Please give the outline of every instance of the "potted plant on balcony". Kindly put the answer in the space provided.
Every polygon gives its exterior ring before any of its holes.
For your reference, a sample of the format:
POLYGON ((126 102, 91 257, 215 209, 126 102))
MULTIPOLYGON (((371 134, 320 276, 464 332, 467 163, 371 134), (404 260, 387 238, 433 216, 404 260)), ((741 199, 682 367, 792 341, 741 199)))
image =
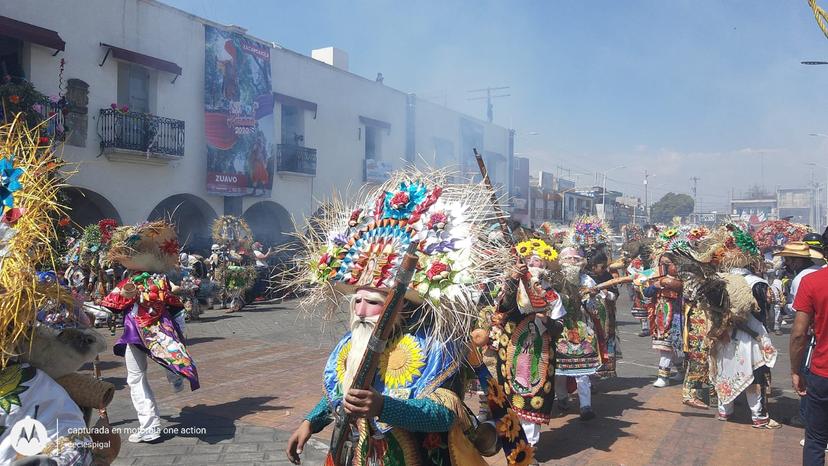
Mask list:
MULTIPOLYGON (((55 116, 59 110, 64 116, 68 111, 65 98, 56 96, 47 97, 36 89, 32 83, 22 78, 15 78, 7 75, 0 79, 0 122, 6 121, 18 113, 23 113, 29 127, 34 128, 41 124, 44 120, 55 116)), ((56 134, 61 134, 66 131, 62 124, 53 126, 56 134)), ((48 131, 51 125, 42 125, 41 130, 42 137, 48 137, 48 131)))

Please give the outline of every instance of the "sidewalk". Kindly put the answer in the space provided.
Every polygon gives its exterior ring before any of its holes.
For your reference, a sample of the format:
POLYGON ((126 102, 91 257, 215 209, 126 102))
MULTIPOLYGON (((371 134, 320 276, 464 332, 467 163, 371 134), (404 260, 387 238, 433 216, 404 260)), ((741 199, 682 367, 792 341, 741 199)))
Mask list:
MULTIPOLYGON (((202 389, 174 394, 159 365, 150 365, 149 374, 169 433, 153 444, 128 444, 126 432, 117 465, 289 464, 283 452, 290 433, 322 396, 321 375, 328 353, 342 329, 341 325, 323 326, 318 320, 297 320, 291 302, 278 305, 260 305, 232 314, 209 310, 202 320, 190 324, 187 329, 192 354, 198 365, 202 389)), ((554 419, 542 434, 536 458, 543 464, 580 465, 586 464, 759 465, 799 464, 801 456, 799 441, 804 431, 787 425, 776 431, 753 430, 745 403, 737 404, 735 420, 727 423, 714 420, 715 410, 697 410, 682 405, 680 383, 661 389, 652 387, 655 357, 646 338, 636 337, 637 323, 622 315, 619 329, 624 358, 618 363, 619 378, 595 383, 599 392, 592 397, 597 419, 582 423, 575 412, 554 419)), ((123 360, 110 354, 102 355, 103 376, 118 388, 109 412, 114 427, 126 429, 138 427, 126 384, 123 360)), ((769 403, 771 416, 785 425, 798 408, 798 402, 788 388, 787 335, 773 338, 780 352, 774 375, 774 390, 769 403)), ((330 433, 327 428, 304 451, 303 464, 322 465, 330 433)), ((506 465, 502 454, 489 459, 492 464, 506 465)))

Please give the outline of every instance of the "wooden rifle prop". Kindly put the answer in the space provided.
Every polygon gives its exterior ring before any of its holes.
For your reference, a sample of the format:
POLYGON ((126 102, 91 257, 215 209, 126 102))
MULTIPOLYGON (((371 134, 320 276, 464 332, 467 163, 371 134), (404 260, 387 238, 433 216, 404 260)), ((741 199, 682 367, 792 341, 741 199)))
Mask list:
MULTIPOLYGON (((506 217, 499 204, 496 192, 492 184, 483 158, 476 148, 472 148, 474 153, 481 175, 486 186, 490 193, 491 204, 496 215, 502 233, 518 265, 523 265, 523 261, 517 252, 513 235, 511 230, 506 220, 506 217)), ((522 274, 519 281, 527 292, 531 289, 526 277, 522 274)))
MULTIPOLYGON (((384 308, 374 329, 351 386, 343 391, 343 399, 350 389, 371 389, 377 372, 380 358, 391 335, 396 320, 402 309, 406 292, 418 262, 417 252, 419 241, 413 240, 409 245, 395 278, 396 283, 393 289, 386 298, 384 308)), ((335 414, 336 421, 330 444, 326 465, 341 466, 351 465, 356 440, 352 436, 352 425, 355 420, 354 416, 346 413, 341 403, 337 407, 335 414)))
MULTIPOLYGON (((626 276, 611 279, 596 285, 590 288, 585 288, 580 291, 582 295, 599 292, 605 289, 615 286, 634 282, 637 278, 633 275, 626 276)), ((638 282, 643 285, 647 284, 650 282, 664 277, 667 275, 658 275, 647 278, 638 282)))

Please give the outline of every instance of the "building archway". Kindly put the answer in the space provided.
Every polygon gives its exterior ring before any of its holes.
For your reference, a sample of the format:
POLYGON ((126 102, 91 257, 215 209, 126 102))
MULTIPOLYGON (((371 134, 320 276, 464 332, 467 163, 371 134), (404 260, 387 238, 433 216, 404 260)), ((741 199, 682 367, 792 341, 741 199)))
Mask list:
POLYGON ((254 239, 261 242, 267 246, 277 245, 289 240, 288 234, 293 231, 293 225, 289 212, 281 205, 272 201, 261 201, 252 205, 244 212, 243 217, 250 227, 253 234, 254 239))
POLYGON ((212 223, 217 216, 215 211, 206 201, 192 194, 176 194, 163 200, 149 213, 148 220, 168 220, 175 224, 179 241, 187 252, 193 252, 203 254, 208 254, 212 243, 211 234, 212 223))
POLYGON ((65 202, 68 209, 67 214, 71 221, 82 228, 92 224, 96 224, 101 220, 107 218, 115 219, 119 225, 123 223, 117 210, 107 198, 89 189, 74 186, 61 189, 62 195, 66 197, 65 202))

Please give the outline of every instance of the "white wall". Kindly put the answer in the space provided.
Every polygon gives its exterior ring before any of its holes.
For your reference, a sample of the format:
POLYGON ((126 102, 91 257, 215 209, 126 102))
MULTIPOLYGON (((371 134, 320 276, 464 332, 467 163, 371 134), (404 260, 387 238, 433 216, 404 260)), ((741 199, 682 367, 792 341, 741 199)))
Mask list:
MULTIPOLYGON (((151 0, 89 0, 68 2, 64 0, 35 0, 16 2, 0 1, 0 15, 57 31, 66 44, 66 50, 55 57, 50 56, 54 51, 40 46, 26 44, 24 69, 37 88, 46 94, 57 94, 60 58, 65 60, 64 81, 74 77, 89 83, 88 132, 85 148, 64 146, 64 158, 78 164, 78 173, 69 180, 70 184, 89 189, 106 197, 117 209, 126 224, 145 220, 155 206, 170 195, 189 193, 205 200, 219 214, 223 213, 223 197, 207 194, 205 185, 206 169, 203 98, 204 78, 204 20, 151 0), (155 93, 151 100, 151 112, 157 115, 185 121, 185 153, 183 159, 164 166, 152 166, 111 161, 99 155, 98 112, 117 100, 117 61, 110 56, 102 68, 99 64, 106 51, 101 42, 177 63, 184 71, 173 85, 171 74, 153 70, 155 93)), ((406 143, 406 94, 392 88, 335 68, 292 51, 276 48, 271 53, 272 81, 275 92, 317 103, 317 117, 306 111, 304 119, 305 146, 317 149, 317 175, 313 177, 279 174, 275 176, 271 200, 280 204, 299 221, 318 207, 319 200, 330 196, 334 189, 357 188, 363 183, 365 132, 359 120, 359 115, 391 123, 390 133, 383 132, 381 160, 391 162, 398 168, 404 165, 406 143)), ((434 137, 452 140, 456 157, 461 149, 459 119, 464 115, 419 99, 416 111, 416 151, 423 153, 433 152, 434 137)), ((484 128, 484 149, 508 156, 508 130, 477 120, 484 128)), ((280 107, 278 103, 274 109, 274 134, 277 141, 280 137, 280 107)), ((244 209, 264 199, 244 198, 244 209)))

